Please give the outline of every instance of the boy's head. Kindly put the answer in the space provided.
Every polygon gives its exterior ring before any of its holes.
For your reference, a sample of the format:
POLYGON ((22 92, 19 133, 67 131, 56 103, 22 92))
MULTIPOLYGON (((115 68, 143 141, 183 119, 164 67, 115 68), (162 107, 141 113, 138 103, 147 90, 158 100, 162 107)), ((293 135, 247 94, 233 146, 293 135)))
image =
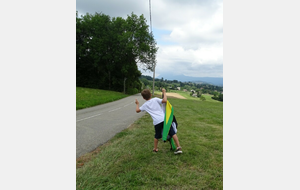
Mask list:
POLYGON ((141 94, 145 100, 149 100, 151 97, 151 93, 149 89, 144 89, 141 93, 141 94))

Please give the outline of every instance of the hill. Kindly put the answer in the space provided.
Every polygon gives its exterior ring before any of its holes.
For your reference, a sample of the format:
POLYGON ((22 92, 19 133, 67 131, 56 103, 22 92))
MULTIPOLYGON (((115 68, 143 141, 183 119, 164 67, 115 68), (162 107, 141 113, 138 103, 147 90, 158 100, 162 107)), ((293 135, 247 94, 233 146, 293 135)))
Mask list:
POLYGON ((177 80, 183 82, 193 82, 197 84, 201 84, 205 83, 218 86, 223 86, 223 78, 221 77, 193 77, 182 75, 160 75, 159 77, 155 77, 159 79, 163 78, 169 80, 177 80))

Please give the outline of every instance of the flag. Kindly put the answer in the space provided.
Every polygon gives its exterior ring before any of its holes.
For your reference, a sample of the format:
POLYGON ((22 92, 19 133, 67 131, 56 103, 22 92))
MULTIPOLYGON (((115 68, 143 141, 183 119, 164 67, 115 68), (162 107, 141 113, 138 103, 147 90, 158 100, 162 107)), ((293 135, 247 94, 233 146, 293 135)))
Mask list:
MULTIPOLYGON (((169 131, 172 125, 173 119, 173 113, 174 111, 172 106, 169 101, 166 102, 165 113, 164 121, 163 132, 162 139, 165 143, 166 142, 169 131)), ((173 138, 170 139, 171 144, 173 151, 176 148, 174 142, 173 138)))

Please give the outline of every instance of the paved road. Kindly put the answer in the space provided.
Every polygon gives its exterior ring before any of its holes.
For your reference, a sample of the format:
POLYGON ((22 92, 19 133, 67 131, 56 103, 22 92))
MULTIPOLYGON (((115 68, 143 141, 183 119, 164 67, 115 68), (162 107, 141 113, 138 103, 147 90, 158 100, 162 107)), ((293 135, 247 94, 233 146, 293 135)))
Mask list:
POLYGON ((136 113, 135 110, 136 104, 134 103, 136 98, 140 103, 140 107, 145 101, 140 94, 136 94, 116 101, 97 106, 76 111, 76 159, 86 153, 90 152, 94 150, 99 146, 105 143, 114 136, 118 133, 130 126, 134 121, 143 116, 145 112, 136 113))

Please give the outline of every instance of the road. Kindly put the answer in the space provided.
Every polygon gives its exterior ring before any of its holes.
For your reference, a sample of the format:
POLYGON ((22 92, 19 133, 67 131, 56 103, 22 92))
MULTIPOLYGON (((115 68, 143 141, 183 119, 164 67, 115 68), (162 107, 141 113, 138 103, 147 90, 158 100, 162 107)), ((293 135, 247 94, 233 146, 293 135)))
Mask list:
POLYGON ((145 101, 140 94, 136 94, 116 101, 76 111, 76 158, 94 150, 99 146, 105 143, 114 136, 118 133, 127 128, 136 120, 143 116, 145 112, 136 113, 135 110, 136 104, 134 103, 137 98, 141 106, 145 101))

